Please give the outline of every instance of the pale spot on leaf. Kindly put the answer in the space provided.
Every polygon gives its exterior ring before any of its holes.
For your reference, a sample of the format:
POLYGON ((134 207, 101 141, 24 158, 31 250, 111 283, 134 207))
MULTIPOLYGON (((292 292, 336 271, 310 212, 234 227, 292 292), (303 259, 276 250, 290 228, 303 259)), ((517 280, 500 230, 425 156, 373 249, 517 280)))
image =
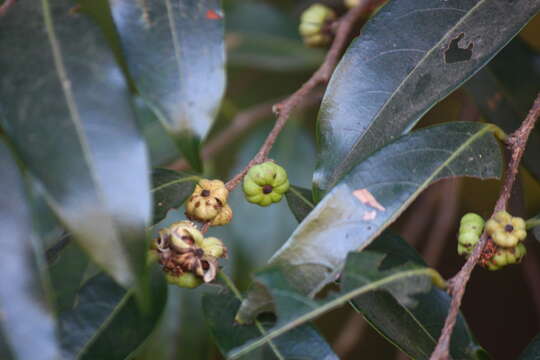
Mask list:
POLYGON ((384 211, 386 210, 375 198, 367 189, 360 189, 353 191, 353 195, 364 204, 366 204, 380 211, 384 211))

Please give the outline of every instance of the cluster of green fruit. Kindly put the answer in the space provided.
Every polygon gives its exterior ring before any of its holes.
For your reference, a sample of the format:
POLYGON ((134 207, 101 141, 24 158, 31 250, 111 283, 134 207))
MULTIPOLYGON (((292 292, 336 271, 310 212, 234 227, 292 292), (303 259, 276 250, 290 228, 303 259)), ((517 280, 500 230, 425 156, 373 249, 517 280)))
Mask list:
POLYGON ((494 248, 489 258, 483 260, 481 264, 490 270, 497 270, 508 265, 520 262, 526 253, 526 249, 523 243, 527 235, 525 222, 522 218, 516 217, 512 217, 507 211, 501 211, 494 214, 486 223, 482 217, 473 213, 469 213, 463 216, 461 220, 458 238, 458 245, 457 250, 459 255, 469 256, 478 242, 485 229, 489 241, 493 242, 494 248))
MULTIPOLYGON (((205 238, 200 230, 191 221, 181 221, 159 231, 159 237, 154 240, 149 256, 153 260, 157 260, 166 274, 167 281, 180 287, 193 288, 205 283, 213 281, 219 268, 218 259, 226 256, 227 250, 222 241, 214 237, 205 238)), ((227 203, 229 192, 226 185, 220 180, 201 179, 195 187, 194 191, 185 204, 185 214, 188 219, 212 226, 225 225, 231 221, 233 214, 231 207, 227 203)), ((268 161, 251 167, 244 178, 243 183, 243 189, 247 201, 263 206, 267 206, 280 201, 283 195, 290 187, 286 171, 280 166, 271 161, 268 161)))

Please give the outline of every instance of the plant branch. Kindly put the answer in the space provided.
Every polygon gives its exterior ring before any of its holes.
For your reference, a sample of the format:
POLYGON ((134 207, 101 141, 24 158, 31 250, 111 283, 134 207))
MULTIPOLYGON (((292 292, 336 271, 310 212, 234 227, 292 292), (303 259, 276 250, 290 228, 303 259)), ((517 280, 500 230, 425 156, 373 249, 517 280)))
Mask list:
POLYGON ((11 7, 15 4, 16 0, 5 0, 3 4, 1 5, 0 6, 0 16, 4 16, 6 14, 10 7, 11 7))
POLYGON ((278 104, 274 105, 273 110, 277 117, 274 127, 269 134, 258 152, 244 169, 227 182, 226 186, 230 190, 234 189, 241 181, 249 169, 253 166, 268 160, 268 155, 278 136, 284 127, 292 112, 314 88, 321 84, 327 84, 341 56, 349 42, 351 35, 360 19, 371 12, 379 1, 375 0, 363 0, 359 5, 353 8, 340 20, 337 26, 335 38, 322 64, 309 80, 303 84, 300 88, 286 99, 278 104))
MULTIPOLYGON (((205 146, 202 152, 202 159, 206 160, 210 159, 220 152, 233 142, 240 136, 261 121, 272 115, 272 107, 275 101, 257 104, 238 113, 227 128, 209 141, 205 146)), ((308 108, 318 103, 322 97, 322 92, 316 91, 298 107, 302 109, 308 108)), ((167 168, 178 171, 186 170, 190 168, 189 164, 184 158, 179 160, 167 166, 167 168)))
MULTIPOLYGON (((484 231, 479 242, 466 262, 459 272, 449 281, 449 291, 452 296, 451 306, 435 350, 431 356, 430 360, 448 360, 450 340, 465 290, 467 284, 473 270, 480 258, 487 242, 487 235, 484 231)), ((510 159, 507 170, 505 173, 503 183, 499 197, 494 208, 494 213, 506 210, 507 204, 511 194, 528 138, 540 114, 540 92, 527 116, 519 128, 507 138, 506 142, 510 155, 510 159)))

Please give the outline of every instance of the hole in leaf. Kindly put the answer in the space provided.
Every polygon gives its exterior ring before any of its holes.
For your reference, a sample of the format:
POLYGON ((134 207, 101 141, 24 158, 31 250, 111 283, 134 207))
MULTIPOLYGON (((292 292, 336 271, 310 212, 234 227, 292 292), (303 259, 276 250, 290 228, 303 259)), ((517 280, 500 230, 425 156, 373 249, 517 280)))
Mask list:
POLYGON ((472 56, 473 43, 471 41, 466 48, 460 48, 459 43, 464 37, 464 33, 461 33, 458 37, 452 40, 451 41, 445 53, 445 63, 453 63, 465 61, 468 61, 472 56))

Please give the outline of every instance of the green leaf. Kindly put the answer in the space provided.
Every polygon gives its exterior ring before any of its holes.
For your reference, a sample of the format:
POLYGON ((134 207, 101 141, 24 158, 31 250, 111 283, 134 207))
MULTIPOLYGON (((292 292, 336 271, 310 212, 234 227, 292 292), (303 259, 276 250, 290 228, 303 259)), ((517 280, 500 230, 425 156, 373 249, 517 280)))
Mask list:
POLYGON ((112 13, 119 33, 130 73, 133 77, 140 95, 152 109, 176 141, 184 155, 196 170, 202 170, 202 165, 199 153, 200 144, 207 134, 215 118, 225 87, 225 77, 224 66, 225 62, 223 14, 218 0, 176 0, 154 1, 110 0, 112 13))
POLYGON ((32 221, 31 212, 27 204, 27 197, 23 181, 16 163, 5 143, 0 140, 0 218, 0 245, 2 249, 0 253, 0 289, 0 337, 3 333, 4 343, 2 353, 10 353, 14 358, 23 359, 57 359, 60 355, 55 336, 55 325, 52 315, 49 311, 47 301, 41 283, 40 270, 34 254, 34 250, 32 242, 32 221))
MULTIPOLYGON (((405 210, 412 201, 430 184, 443 178, 458 176, 472 176, 484 179, 498 177, 502 169, 500 149, 492 133, 493 125, 457 122, 423 129, 402 137, 371 155, 368 159, 358 165, 334 188, 317 205, 298 227, 289 239, 269 261, 270 265, 287 267, 286 277, 301 293, 313 295, 334 279, 341 269, 348 252, 361 249, 368 245, 405 210), (361 202, 352 192, 367 191, 378 201, 380 208, 361 202)), ((243 320, 248 320, 265 304, 264 297, 253 290, 242 305, 238 317, 243 320)))
POLYGON ((72 241, 71 237, 66 235, 56 246, 57 248, 64 247, 57 253, 55 246, 46 252, 57 258, 49 258, 49 275, 56 303, 56 310, 60 313, 72 309, 76 301, 77 293, 81 285, 90 260, 78 245, 72 241), (67 246, 64 242, 68 242, 67 246))
POLYGON ((364 27, 361 34, 348 49, 332 77, 321 106, 318 125, 320 150, 318 165, 314 178, 314 187, 319 190, 328 191, 357 163, 398 136, 410 130, 423 114, 487 63, 540 9, 540 2, 527 0, 510 1, 504 0, 458 0, 434 2, 430 0, 409 1, 391 0, 364 27))
POLYGON ((145 144, 136 127, 129 94, 123 77, 100 31, 90 19, 73 10, 75 3, 69 0, 18 2, 0 21, 0 64, 3 74, 0 90, 0 122, 29 170, 42 184, 49 204, 69 231, 94 260, 124 286, 130 285, 144 270, 146 253, 145 230, 150 215, 149 170, 145 144))
MULTIPOLYGON (((260 329, 255 325, 246 325, 242 326, 235 324, 234 315, 240 306, 240 302, 234 295, 227 293, 221 293, 217 294, 206 294, 203 299, 203 307, 212 335, 221 351, 224 356, 234 356, 235 349, 250 341, 258 338, 262 335, 260 329)), ((272 358, 279 356, 283 359, 306 359, 304 358, 326 360, 339 359, 326 342, 311 325, 304 325, 293 329, 271 341, 279 355, 274 355, 272 358)), ((263 323, 264 328, 271 328, 271 323, 263 323)), ((253 354, 251 354, 245 359, 253 359, 253 354)), ((266 349, 267 353, 272 350, 266 349)))
POLYGON ((538 334, 525 349, 521 355, 520 354, 519 360, 538 360, 540 357, 540 334, 538 334))
POLYGON ((290 209, 299 223, 309 214, 309 212, 313 209, 315 205, 312 199, 312 194, 311 190, 306 189, 292 185, 286 194, 286 198, 290 209))
MULTIPOLYGON (((434 287, 428 292, 417 297, 417 305, 413 307, 404 305, 390 293, 383 291, 376 291, 353 299, 351 303, 380 334, 397 347, 414 359, 428 359, 433 351, 445 322, 451 299, 445 292, 434 287)), ((408 262, 427 267, 425 263, 417 252, 399 237, 386 233, 374 241, 365 251, 379 253, 385 256, 380 268, 397 266, 408 262)), ((459 314, 453 333, 451 341, 451 356, 456 359, 487 359, 487 354, 475 341, 463 317, 459 314)))
POLYGON ((78 302, 74 309, 60 314, 60 337, 65 358, 112 360, 122 359, 131 357, 156 326, 165 306, 167 295, 167 286, 160 270, 156 266, 151 273, 150 306, 144 313, 138 305, 132 289, 127 291, 120 287, 109 277, 102 273, 88 280, 78 293, 78 302))
POLYGON ((228 45, 228 64, 242 68, 254 68, 278 72, 307 71, 314 70, 324 59, 324 52, 320 49, 309 48, 304 45, 298 31, 298 18, 285 13, 276 8, 276 6, 264 3, 244 2, 238 2, 227 8, 227 22, 226 26, 228 45))
MULTIPOLYGON (((432 289, 428 294, 418 296, 418 304, 416 308, 410 309, 402 305, 391 295, 385 292, 374 292, 352 300, 351 303, 356 310, 361 312, 370 325, 377 329, 380 334, 401 350, 415 359, 428 358, 432 352, 444 323, 450 304, 450 298, 445 292, 438 289, 432 289)), ((368 246, 366 250, 388 254, 385 261, 392 261, 396 264, 410 261, 423 266, 427 266, 421 256, 401 238, 385 233, 368 246)), ((451 352, 459 358, 483 359, 485 352, 475 341, 462 316, 460 315, 453 333, 451 345, 451 352)), ((314 207, 312 204, 311 208, 306 207, 305 211, 299 213, 298 221, 302 221, 314 207)), ((304 189, 307 197, 308 191, 304 189)))
MULTIPOLYGON (((540 80, 540 55, 536 53, 517 37, 497 55, 490 64, 465 84, 465 88, 472 97, 487 120, 501 127, 505 132, 510 133, 516 130, 525 118, 538 92, 540 80)), ((538 162, 537 155, 540 151, 540 129, 534 128, 529 137, 523 160, 525 165, 537 179, 540 179, 540 162, 538 162)))
POLYGON ((152 177, 153 187, 152 189, 154 205, 153 225, 164 219, 170 209, 176 209, 183 205, 184 201, 192 194, 195 186, 201 177, 195 175, 182 172, 178 172, 171 170, 158 168, 153 170, 152 177))
POLYGON ((276 324, 271 328, 267 330, 266 334, 256 339, 252 339, 243 345, 230 351, 227 357, 234 359, 246 354, 273 339, 327 312, 345 304, 353 298, 376 291, 384 291, 389 293, 399 301, 407 306, 414 306, 418 303, 414 295, 430 291, 433 280, 437 283, 443 283, 442 279, 436 271, 410 262, 393 266, 387 266, 384 261, 386 255, 367 251, 360 253, 350 253, 343 273, 341 291, 336 294, 331 294, 322 300, 314 300, 296 291, 294 287, 287 281, 285 273, 287 269, 275 267, 267 269, 257 275, 257 281, 264 285, 270 292, 274 302, 277 318, 276 324))

